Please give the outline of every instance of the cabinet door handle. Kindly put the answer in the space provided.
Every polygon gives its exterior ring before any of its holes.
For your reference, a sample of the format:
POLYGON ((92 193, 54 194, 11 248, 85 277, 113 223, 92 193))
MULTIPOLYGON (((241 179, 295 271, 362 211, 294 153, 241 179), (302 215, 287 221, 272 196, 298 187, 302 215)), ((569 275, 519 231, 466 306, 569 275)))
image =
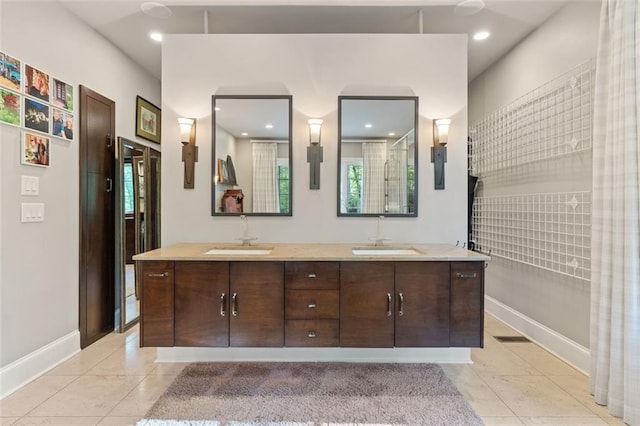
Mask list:
POLYGON ((391 308, 392 298, 391 293, 387 293, 387 316, 391 316, 392 315, 391 308))
POLYGON ((106 178, 106 192, 112 192, 113 190, 113 180, 110 178, 106 178))
POLYGON ((168 277, 168 272, 163 272, 161 273, 148 273, 148 277, 157 278, 161 278, 168 277))
POLYGON ((315 331, 309 331, 308 333, 308 337, 311 338, 315 338, 316 336, 316 335, 315 331))
POLYGON ((404 298, 403 293, 399 293, 399 309, 398 314, 399 316, 403 316, 403 308, 404 298))
POLYGON ((316 278, 316 274, 314 273, 309 273, 308 276, 310 278, 316 278))
POLYGON ((315 301, 312 301, 308 303, 308 308, 312 308, 310 309, 316 308, 316 306, 317 306, 315 301))
POLYGON ((225 293, 221 293, 220 300, 220 316, 222 316, 222 317, 226 316, 225 303, 226 296, 225 293))
POLYGON ((457 272, 456 275, 457 278, 465 279, 468 278, 475 278, 477 277, 477 273, 473 272, 474 273, 465 273, 457 272))
POLYGON ((238 315, 237 302, 237 293, 233 293, 232 298, 232 314, 233 316, 237 316, 238 315))

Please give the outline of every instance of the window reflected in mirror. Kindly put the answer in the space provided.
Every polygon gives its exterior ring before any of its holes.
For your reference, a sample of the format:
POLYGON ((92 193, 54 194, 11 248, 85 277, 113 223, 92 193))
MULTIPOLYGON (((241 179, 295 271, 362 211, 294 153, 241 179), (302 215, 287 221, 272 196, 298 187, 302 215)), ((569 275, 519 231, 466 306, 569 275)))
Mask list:
POLYGON ((340 96, 338 103, 339 116, 338 175, 338 216, 417 216, 417 131, 418 97, 366 97, 340 96))
POLYGON ((214 169, 212 179, 213 188, 212 207, 212 215, 291 215, 291 117, 292 113, 291 96, 249 96, 215 95, 212 100, 214 169))

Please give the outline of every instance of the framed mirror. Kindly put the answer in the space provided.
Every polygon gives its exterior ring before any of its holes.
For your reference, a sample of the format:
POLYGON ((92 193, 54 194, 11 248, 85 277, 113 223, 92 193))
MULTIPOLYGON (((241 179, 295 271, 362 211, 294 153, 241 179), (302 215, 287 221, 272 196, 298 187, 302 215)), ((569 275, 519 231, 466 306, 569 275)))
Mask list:
POLYGON ((212 183, 212 215, 237 215, 292 216, 292 148, 291 143, 292 109, 292 97, 287 95, 255 96, 214 95, 212 99, 213 170, 212 183))
POLYGON ((383 216, 416 217, 418 201, 418 98, 402 96, 393 97, 342 96, 338 97, 338 205, 337 212, 338 216, 383 216))

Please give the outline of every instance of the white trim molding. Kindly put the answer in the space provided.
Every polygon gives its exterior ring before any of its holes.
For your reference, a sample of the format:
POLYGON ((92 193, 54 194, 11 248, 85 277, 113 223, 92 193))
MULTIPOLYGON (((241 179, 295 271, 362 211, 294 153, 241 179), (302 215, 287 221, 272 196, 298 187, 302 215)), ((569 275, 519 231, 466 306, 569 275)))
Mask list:
POLYGON ((471 363, 471 352, 470 348, 343 348, 222 348, 171 347, 167 348, 157 348, 157 362, 195 362, 218 361, 271 361, 294 362, 355 362, 372 363, 376 362, 387 363, 471 363))
POLYGON ((40 348, 0 369, 0 400, 9 395, 28 383, 66 360, 80 351, 80 332, 76 330, 40 348))
POLYGON ((515 310, 493 298, 485 295, 485 310, 490 314, 566 362, 586 375, 588 375, 590 363, 590 353, 589 349, 575 342, 515 310))

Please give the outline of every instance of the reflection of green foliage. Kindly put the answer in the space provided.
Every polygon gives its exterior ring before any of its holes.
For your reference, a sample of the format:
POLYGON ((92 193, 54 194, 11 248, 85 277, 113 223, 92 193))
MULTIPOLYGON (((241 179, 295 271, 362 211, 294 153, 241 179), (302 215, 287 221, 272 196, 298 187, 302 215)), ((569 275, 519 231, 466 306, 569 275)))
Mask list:
POLYGON ((123 178, 124 188, 124 209, 125 213, 134 213, 134 197, 133 174, 133 169, 131 163, 124 163, 124 174, 123 178))
POLYGON ((407 202, 408 208, 407 212, 412 214, 415 210, 414 203, 415 203, 414 199, 415 191, 415 165, 408 165, 407 174, 407 202))
POLYGON ((278 166, 278 174, 279 196, 279 203, 280 213, 288 213, 290 208, 289 203, 290 184, 289 175, 289 170, 288 166, 278 166))
POLYGON ((73 109, 73 92, 72 88, 68 88, 67 92, 66 101, 66 109, 70 110, 71 112, 73 109))
POLYGON ((347 211, 349 213, 359 213, 361 209, 362 191, 362 180, 363 166, 352 164, 348 166, 347 174, 348 178, 347 211))

